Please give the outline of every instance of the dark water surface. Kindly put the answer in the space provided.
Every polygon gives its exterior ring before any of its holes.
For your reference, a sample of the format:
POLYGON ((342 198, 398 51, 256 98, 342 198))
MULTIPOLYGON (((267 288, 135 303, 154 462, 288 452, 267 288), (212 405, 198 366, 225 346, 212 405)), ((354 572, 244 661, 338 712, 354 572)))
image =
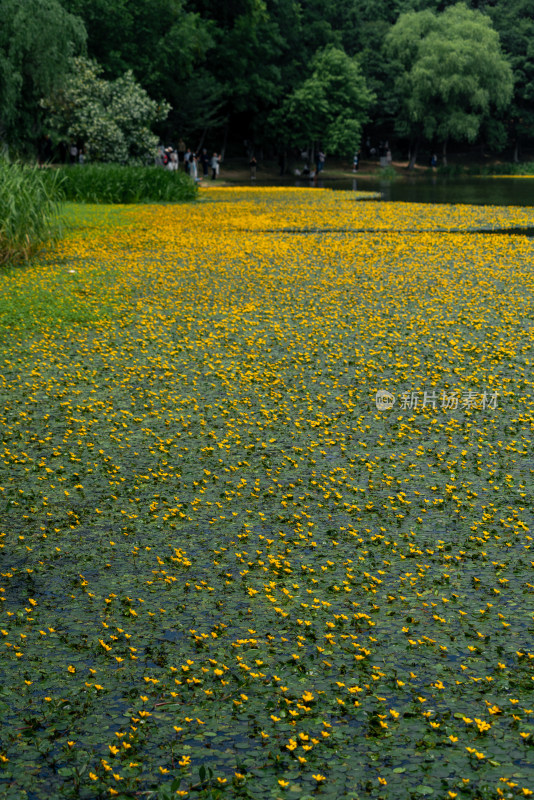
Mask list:
POLYGON ((326 179, 316 182, 302 178, 281 178, 277 181, 256 181, 255 185, 262 186, 271 185, 327 188, 339 190, 380 192, 382 200, 427 203, 472 204, 476 205, 529 206, 534 205, 534 178, 519 178, 475 177, 457 178, 434 176, 428 177, 399 177, 391 181, 356 176, 352 179, 326 179))
POLYGON ((534 178, 496 178, 492 177, 468 178, 441 178, 437 176, 429 179, 413 178, 398 179, 393 181, 369 181, 362 179, 356 181, 358 190, 365 190, 368 183, 372 186, 372 191, 380 191, 383 200, 434 203, 530 206, 534 205, 534 178))

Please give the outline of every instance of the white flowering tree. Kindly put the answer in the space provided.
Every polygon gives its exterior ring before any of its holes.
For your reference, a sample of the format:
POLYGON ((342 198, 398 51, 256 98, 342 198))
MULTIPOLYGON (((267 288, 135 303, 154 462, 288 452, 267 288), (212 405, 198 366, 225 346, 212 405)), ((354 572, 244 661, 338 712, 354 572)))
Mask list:
POLYGON ((131 70, 112 82, 102 78, 102 68, 94 61, 79 57, 71 59, 72 68, 63 88, 58 92, 43 100, 41 104, 46 109, 48 125, 60 138, 82 142, 88 159, 92 161, 122 163, 143 163, 155 155, 159 138, 150 130, 154 124, 165 119, 170 111, 169 103, 152 100, 143 88, 135 81, 131 70))

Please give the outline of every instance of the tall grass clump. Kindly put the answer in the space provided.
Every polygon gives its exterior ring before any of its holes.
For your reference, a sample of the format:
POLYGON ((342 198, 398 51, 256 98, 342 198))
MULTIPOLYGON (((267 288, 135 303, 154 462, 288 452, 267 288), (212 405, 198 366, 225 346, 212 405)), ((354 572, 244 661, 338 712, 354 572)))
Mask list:
POLYGON ((48 174, 37 168, 9 162, 0 157, 0 264, 25 260, 47 241, 54 238, 58 231, 58 214, 59 208, 57 202, 60 190, 60 176, 56 174, 48 174))
POLYGON ((80 166, 61 167, 58 171, 62 179, 62 188, 65 200, 93 203, 117 203, 121 204, 151 202, 181 202, 195 200, 198 194, 198 189, 194 182, 183 172, 166 170, 158 167, 124 166, 109 164, 80 166))
POLYGON ((474 164, 469 166, 461 165, 449 165, 447 168, 442 166, 438 168, 438 174, 445 176, 458 177, 463 175, 484 176, 516 176, 520 177, 527 176, 529 177, 534 176, 534 162, 496 162, 488 164, 474 164))
POLYGON ((509 162, 503 162, 487 166, 482 174, 497 175, 503 175, 530 176, 534 175, 534 162, 521 162, 517 163, 509 162))

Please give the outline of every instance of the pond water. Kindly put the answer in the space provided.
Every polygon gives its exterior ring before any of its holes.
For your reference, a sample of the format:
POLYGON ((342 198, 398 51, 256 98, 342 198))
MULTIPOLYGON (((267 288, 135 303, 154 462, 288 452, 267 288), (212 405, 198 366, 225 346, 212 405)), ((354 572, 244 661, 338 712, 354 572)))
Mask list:
MULTIPOLYGON (((436 203, 534 206, 534 178, 497 178, 493 177, 457 178, 442 178, 435 176, 429 179, 421 178, 402 178, 391 181, 377 181, 364 179, 356 180, 357 190, 366 190, 368 185, 372 191, 380 191, 383 200, 415 202, 436 203)), ((351 189, 356 188, 352 184, 351 189)))
POLYGON ((362 177, 319 180, 316 185, 312 180, 289 178, 268 182, 258 180, 257 185, 277 185, 325 188, 353 191, 371 191, 380 193, 382 200, 406 202, 529 206, 534 205, 534 178, 513 177, 509 178, 483 177, 453 178, 437 176, 428 177, 400 177, 391 181, 362 177))

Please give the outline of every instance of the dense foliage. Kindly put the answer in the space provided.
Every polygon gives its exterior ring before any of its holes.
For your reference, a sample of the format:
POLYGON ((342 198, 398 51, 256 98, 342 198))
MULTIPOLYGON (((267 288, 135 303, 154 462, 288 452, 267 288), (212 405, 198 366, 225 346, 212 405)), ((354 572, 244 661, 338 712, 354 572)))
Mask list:
MULTIPOLYGON (((522 142, 532 143, 534 68, 531 45, 534 22, 530 0, 471 0, 467 4, 447 0, 311 0, 305 3, 291 0, 128 0, 6 0, 1 4, 0 49, 0 134, 8 143, 36 142, 42 131, 43 113, 38 100, 56 92, 69 77, 68 57, 80 54, 86 39, 86 54, 102 66, 106 80, 120 80, 129 70, 154 101, 171 103, 169 118, 156 124, 155 131, 168 142, 184 138, 194 149, 210 138, 220 151, 227 142, 275 152, 303 143, 301 139, 346 156, 361 143, 361 127, 376 145, 380 139, 405 146, 420 132, 427 147, 436 147, 446 140, 480 141, 495 151, 512 145, 518 158, 522 142), (320 99, 330 83, 333 53, 345 78, 345 105, 320 99), (413 35, 418 48, 407 47, 408 60, 399 57, 399 47, 413 35), (462 98, 454 87, 467 77, 469 85, 462 98), (354 83, 346 71, 356 71, 354 83)), ((47 124, 56 139, 67 134, 50 119, 47 124)))
POLYGON ((101 77, 102 68, 92 61, 79 57, 71 60, 69 73, 60 90, 41 103, 47 111, 47 120, 51 127, 73 141, 83 143, 83 148, 88 158, 93 161, 121 163, 136 161, 143 163, 153 159, 158 146, 158 138, 151 131, 152 125, 159 120, 165 119, 169 110, 168 103, 159 104, 150 98, 147 93, 135 80, 130 70, 120 77, 110 82, 101 77))
POLYGON ((58 0, 3 0, 0 4, 0 139, 21 146, 29 140, 35 140, 40 132, 39 99, 53 91, 61 84, 70 67, 70 57, 80 51, 86 40, 86 31, 81 19, 68 13, 58 0))
POLYGON ((441 141, 445 154, 447 141, 451 139, 474 141, 478 135, 482 124, 510 104, 513 88, 512 69, 500 52, 498 34, 493 30, 490 19, 479 12, 470 10, 462 3, 449 8, 441 14, 433 14, 430 10, 402 14, 387 36, 387 49, 398 65, 398 77, 395 82, 395 89, 401 100, 401 113, 397 121, 398 128, 403 132, 407 130, 418 138, 422 132, 428 141, 441 141))

